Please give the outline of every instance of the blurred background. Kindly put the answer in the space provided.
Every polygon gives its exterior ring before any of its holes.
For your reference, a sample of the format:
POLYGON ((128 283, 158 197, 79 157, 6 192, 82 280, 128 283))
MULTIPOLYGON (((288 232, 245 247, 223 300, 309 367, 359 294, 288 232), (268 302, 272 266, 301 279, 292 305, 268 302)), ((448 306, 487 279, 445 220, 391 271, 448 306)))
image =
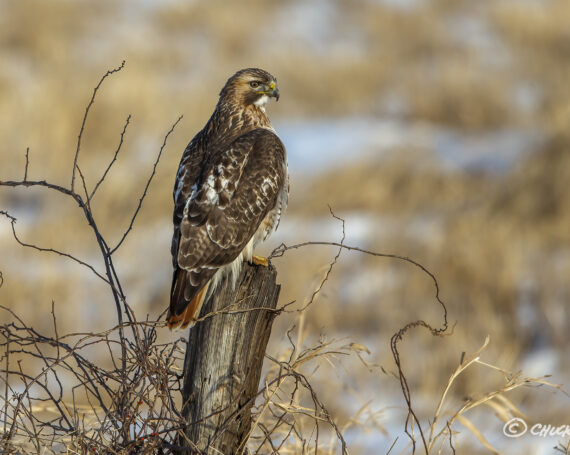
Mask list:
MULTIPOLYGON (((0 180, 23 179, 26 147, 30 147, 28 177, 69 186, 77 137, 86 106, 102 74, 126 61, 125 68, 105 81, 88 119, 79 161, 89 187, 95 184, 114 155, 127 115, 133 114, 119 158, 92 203, 102 234, 114 245, 127 227, 166 132, 181 113, 185 116, 170 137, 134 230, 114 258, 128 299, 139 319, 155 319, 167 307, 171 276, 170 242, 173 181, 183 149, 210 116, 225 80, 239 68, 261 66, 277 77, 282 99, 267 110, 288 151, 291 186, 289 212, 262 251, 268 253, 281 242, 341 241, 343 224, 331 217, 328 206, 345 221, 346 244, 414 258, 436 275, 454 327, 453 335, 439 340, 417 329, 401 344, 401 356, 418 414, 424 419, 432 418, 440 396, 464 352, 474 352, 489 334, 491 340, 481 359, 506 370, 530 376, 552 375, 550 382, 570 384, 570 104, 570 3, 566 0, 428 0, 148 1, 0 1, 0 180)), ((443 317, 428 276, 405 262, 343 251, 321 293, 300 319, 294 311, 276 319, 268 352, 278 358, 289 350, 286 331, 293 326, 306 347, 325 338, 367 346, 366 366, 355 356, 311 366, 313 386, 340 425, 355 422, 345 433, 352 454, 386 453, 398 437, 392 453, 409 453, 403 428, 406 411, 389 345, 391 335, 406 323, 420 318, 440 327, 443 317)), ((4 277, 0 301, 41 332, 52 330, 49 313, 54 300, 60 333, 103 330, 116 322, 110 292, 91 272, 68 260, 17 246, 7 219, 0 219, 0 269, 4 277)), ((16 225, 21 240, 69 252, 103 270, 95 242, 76 205, 48 191, 0 188, 0 207, 19 219, 16 225)), ((312 245, 275 259, 283 303, 295 300, 297 309, 310 299, 338 249, 312 245)), ((531 423, 570 425, 570 398, 545 388, 529 387, 506 395, 531 423)), ((557 437, 512 440, 502 435, 503 422, 489 405, 468 415, 493 446, 505 453, 552 454, 557 437)), ((451 412, 464 400, 500 388, 505 379, 501 372, 475 366, 459 378, 451 389, 451 412)), ((465 427, 455 423, 457 453, 490 453, 465 427)), ((163 330, 162 337, 181 337, 163 330)))

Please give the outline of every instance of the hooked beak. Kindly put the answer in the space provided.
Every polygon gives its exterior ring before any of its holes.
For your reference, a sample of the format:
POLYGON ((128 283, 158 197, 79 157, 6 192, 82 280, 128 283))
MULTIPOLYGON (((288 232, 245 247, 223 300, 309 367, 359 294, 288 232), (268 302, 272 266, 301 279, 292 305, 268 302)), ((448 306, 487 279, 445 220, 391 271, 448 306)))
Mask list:
POLYGON ((278 102, 280 95, 279 90, 275 82, 273 81, 267 86, 265 86, 266 90, 262 92, 260 92, 270 97, 274 97, 278 102))
POLYGON ((268 95, 273 97, 276 99, 276 103, 279 100, 280 94, 277 86, 272 81, 271 86, 272 88, 268 95))

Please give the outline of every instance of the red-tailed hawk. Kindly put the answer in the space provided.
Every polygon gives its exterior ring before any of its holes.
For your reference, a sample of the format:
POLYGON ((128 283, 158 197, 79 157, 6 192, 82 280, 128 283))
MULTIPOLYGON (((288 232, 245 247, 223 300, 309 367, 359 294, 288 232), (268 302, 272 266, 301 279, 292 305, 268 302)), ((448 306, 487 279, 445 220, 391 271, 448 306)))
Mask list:
POLYGON ((253 256, 253 248, 277 227, 281 213, 287 203, 288 189, 287 165, 285 147, 275 132, 264 110, 271 97, 280 99, 275 77, 263 70, 249 67, 231 76, 221 91, 217 105, 207 124, 192 140, 184 151, 174 185, 174 232, 171 249, 174 268, 170 305, 167 321, 169 328, 185 328, 197 319, 206 294, 213 291, 225 274, 233 275, 234 285, 244 260, 267 266, 267 259, 253 256))

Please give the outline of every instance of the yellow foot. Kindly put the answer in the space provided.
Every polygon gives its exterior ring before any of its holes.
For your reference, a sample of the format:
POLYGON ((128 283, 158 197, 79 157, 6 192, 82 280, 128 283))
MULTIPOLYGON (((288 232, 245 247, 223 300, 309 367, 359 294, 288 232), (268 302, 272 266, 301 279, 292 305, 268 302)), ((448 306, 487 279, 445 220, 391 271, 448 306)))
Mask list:
POLYGON ((252 255, 252 261, 251 261, 254 265, 258 265, 266 267, 269 265, 269 262, 267 258, 265 257, 258 256, 254 255, 253 257, 252 255))

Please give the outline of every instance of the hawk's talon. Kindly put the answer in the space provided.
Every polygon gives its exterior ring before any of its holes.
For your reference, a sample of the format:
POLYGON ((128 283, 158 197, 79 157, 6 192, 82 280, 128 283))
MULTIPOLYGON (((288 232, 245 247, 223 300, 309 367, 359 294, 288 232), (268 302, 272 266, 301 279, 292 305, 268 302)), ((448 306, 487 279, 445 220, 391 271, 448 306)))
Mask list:
POLYGON ((269 265, 269 261, 268 258, 260 256, 253 255, 251 261, 251 263, 255 265, 267 267, 269 265))

